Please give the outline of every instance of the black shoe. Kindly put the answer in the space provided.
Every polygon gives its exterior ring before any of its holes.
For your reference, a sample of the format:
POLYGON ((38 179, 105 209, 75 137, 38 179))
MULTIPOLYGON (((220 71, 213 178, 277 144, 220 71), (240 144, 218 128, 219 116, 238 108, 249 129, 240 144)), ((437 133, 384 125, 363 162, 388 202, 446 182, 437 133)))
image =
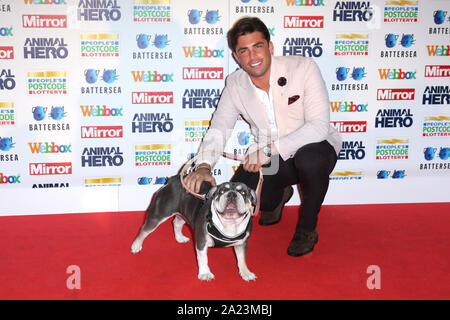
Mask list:
POLYGON ((297 231, 294 236, 288 248, 287 252, 289 256, 297 257, 305 255, 313 251, 315 245, 318 241, 318 233, 316 230, 312 232, 297 231))
POLYGON ((293 194, 293 188, 294 187, 290 186, 284 189, 283 197, 281 203, 272 211, 261 211, 261 216, 259 220, 259 224, 263 226, 273 225, 274 224, 278 223, 281 219, 282 210, 283 210, 285 203, 289 201, 293 194))

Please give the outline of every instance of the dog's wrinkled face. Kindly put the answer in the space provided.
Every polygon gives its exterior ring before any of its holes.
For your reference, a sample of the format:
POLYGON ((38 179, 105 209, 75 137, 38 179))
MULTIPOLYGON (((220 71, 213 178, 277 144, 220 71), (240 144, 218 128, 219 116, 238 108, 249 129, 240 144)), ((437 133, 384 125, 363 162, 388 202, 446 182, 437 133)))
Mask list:
POLYGON ((224 219, 228 219, 232 220, 240 218, 251 210, 251 206, 256 204, 257 199, 255 191, 247 187, 245 184, 241 183, 226 182, 214 187, 209 192, 207 198, 212 198, 213 205, 217 213, 224 219))

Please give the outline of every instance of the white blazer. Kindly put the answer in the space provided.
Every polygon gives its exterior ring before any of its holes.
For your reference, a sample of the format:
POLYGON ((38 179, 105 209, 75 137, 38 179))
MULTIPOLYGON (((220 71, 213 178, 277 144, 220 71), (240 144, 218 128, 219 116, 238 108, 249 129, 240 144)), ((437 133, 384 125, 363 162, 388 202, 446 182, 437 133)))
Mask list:
POLYGON ((246 72, 241 69, 234 72, 227 77, 226 84, 216 109, 212 117, 209 128, 199 148, 199 152, 208 151, 216 151, 215 155, 204 153, 202 160, 210 162, 213 167, 224 148, 238 118, 240 115, 250 126, 251 132, 257 142, 249 147, 246 153, 250 153, 264 146, 273 142, 278 150, 283 161, 293 157, 298 149, 305 145, 326 140, 334 147, 337 154, 340 150, 342 141, 340 134, 330 125, 330 105, 326 87, 317 64, 310 58, 295 56, 278 57, 272 56, 272 90, 274 111, 278 132, 276 137, 270 136, 271 129, 264 105, 257 96, 255 89, 251 87, 250 79, 246 72))

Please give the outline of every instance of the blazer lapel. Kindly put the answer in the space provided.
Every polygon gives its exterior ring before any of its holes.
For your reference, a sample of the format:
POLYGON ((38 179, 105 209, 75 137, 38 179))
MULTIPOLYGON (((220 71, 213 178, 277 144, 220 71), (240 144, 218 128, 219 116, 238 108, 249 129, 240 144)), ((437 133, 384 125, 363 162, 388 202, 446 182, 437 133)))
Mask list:
POLYGON ((278 131, 278 137, 284 136, 284 131, 287 127, 287 124, 285 122, 286 117, 282 116, 286 114, 288 105, 288 85, 289 87, 288 73, 283 63, 276 58, 278 57, 273 57, 272 62, 273 73, 272 76, 272 84, 271 82, 272 89, 274 110, 278 131), (287 80, 283 86, 283 81, 278 82, 278 80, 283 77, 287 80))
POLYGON ((248 75, 243 71, 239 78, 238 89, 240 93, 242 101, 244 101, 243 105, 247 114, 255 124, 258 129, 269 128, 269 122, 265 108, 263 104, 257 95, 255 90, 250 82, 251 81, 248 75))

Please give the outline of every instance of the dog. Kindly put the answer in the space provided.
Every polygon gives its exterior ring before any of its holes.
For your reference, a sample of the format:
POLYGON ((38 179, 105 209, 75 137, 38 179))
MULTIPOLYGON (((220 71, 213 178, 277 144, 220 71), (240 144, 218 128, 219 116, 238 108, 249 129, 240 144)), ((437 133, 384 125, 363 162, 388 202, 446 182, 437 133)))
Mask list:
POLYGON ((236 255, 239 274, 245 282, 256 280, 257 276, 248 269, 246 262, 246 256, 248 241, 252 231, 252 207, 256 206, 257 198, 255 191, 242 183, 226 182, 214 187, 208 182, 203 183, 200 192, 207 195, 205 201, 197 198, 186 191, 182 185, 180 176, 174 176, 168 179, 167 184, 156 192, 154 197, 146 212, 146 219, 131 247, 131 252, 135 254, 142 250, 143 240, 162 223, 174 216, 173 224, 176 241, 183 244, 191 240, 181 232, 186 221, 192 228, 194 235, 198 267, 198 280, 209 281, 215 278, 208 265, 207 251, 209 247, 226 247, 233 246, 236 255))

